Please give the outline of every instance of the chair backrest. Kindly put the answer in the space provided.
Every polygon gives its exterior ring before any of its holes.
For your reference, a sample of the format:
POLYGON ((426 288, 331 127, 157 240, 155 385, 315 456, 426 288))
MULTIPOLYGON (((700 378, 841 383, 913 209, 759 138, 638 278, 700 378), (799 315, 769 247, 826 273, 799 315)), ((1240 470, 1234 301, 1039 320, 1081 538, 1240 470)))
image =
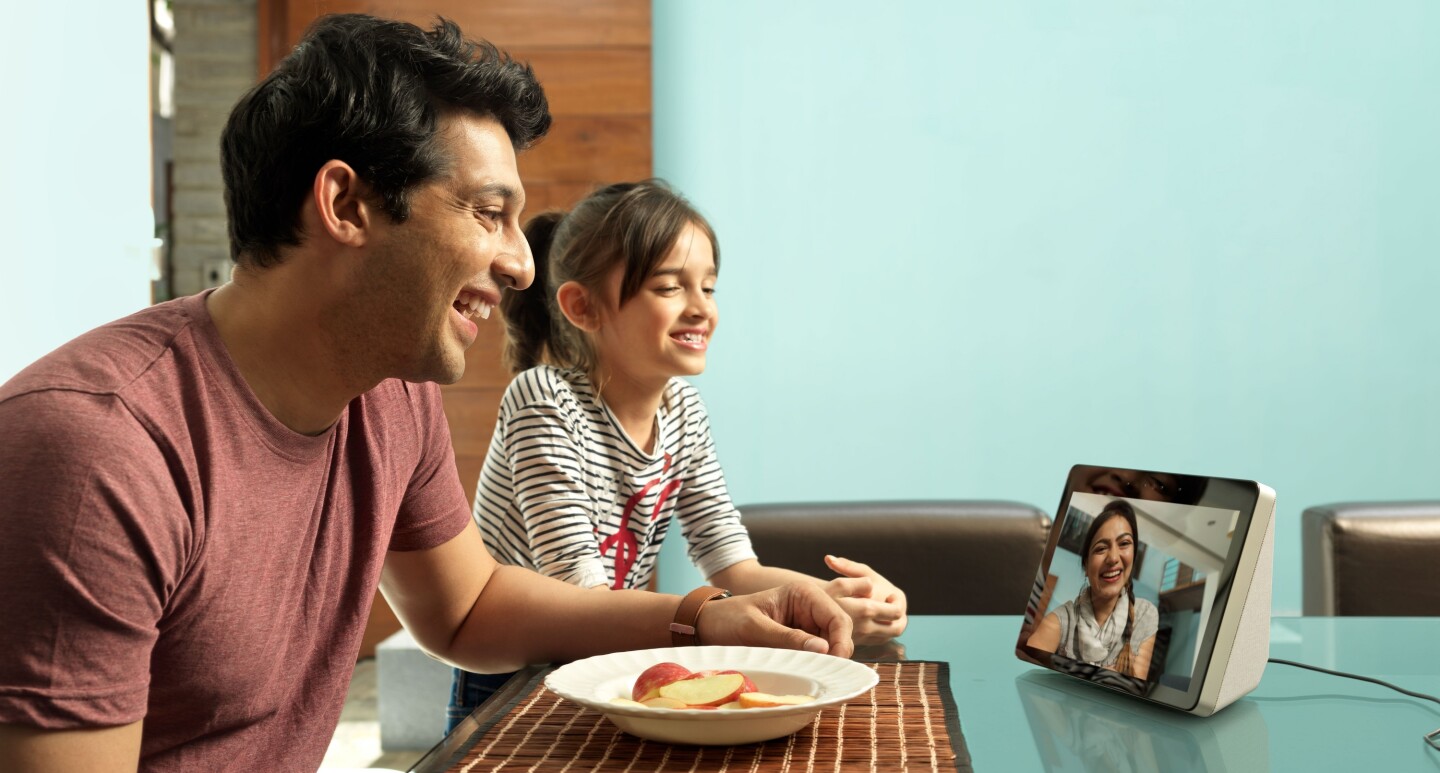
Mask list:
POLYGON ((826 552, 866 563, 905 591, 910 614, 1023 614, 1048 534, 1051 518, 1043 511, 1030 505, 1000 501, 944 500, 761 504, 739 508, 761 563, 828 578, 835 575, 823 562, 826 552))
POLYGON ((1418 502, 1380 502, 1332 504, 1307 508, 1302 515, 1303 577, 1303 612, 1307 615, 1336 616, 1440 616, 1440 524, 1440 501, 1418 502))

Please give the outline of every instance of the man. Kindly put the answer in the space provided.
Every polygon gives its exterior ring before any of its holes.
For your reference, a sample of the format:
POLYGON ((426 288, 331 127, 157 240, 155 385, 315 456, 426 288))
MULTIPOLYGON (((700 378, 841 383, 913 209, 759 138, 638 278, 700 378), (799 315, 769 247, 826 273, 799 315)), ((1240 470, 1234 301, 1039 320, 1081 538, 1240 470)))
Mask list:
POLYGON ((483 546, 456 474, 438 387, 463 375, 464 354, 505 288, 524 289, 535 269, 518 221, 525 201, 514 154, 545 134, 551 118, 531 70, 442 22, 433 32, 361 15, 322 19, 279 69, 237 103, 221 142, 235 271, 231 282, 212 292, 159 305, 86 334, 44 358, 0 388, 0 755, 0 770, 240 770, 317 768, 337 721, 376 583, 417 640, 438 656, 472 670, 493 671, 610 651, 669 645, 673 629, 709 642, 782 646, 849 655, 850 618, 816 587, 798 585, 710 603, 642 592, 598 594, 493 562, 483 546))

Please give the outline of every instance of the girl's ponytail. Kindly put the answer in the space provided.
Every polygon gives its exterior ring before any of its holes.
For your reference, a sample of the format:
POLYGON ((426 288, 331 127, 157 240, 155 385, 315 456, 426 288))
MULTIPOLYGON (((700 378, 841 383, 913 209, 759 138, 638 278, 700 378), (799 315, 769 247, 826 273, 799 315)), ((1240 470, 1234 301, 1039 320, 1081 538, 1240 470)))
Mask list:
MULTIPOLYGON (((1131 648, 1132 635, 1135 626, 1136 606, 1134 601, 1133 576, 1127 583, 1126 589, 1128 598, 1128 614, 1122 637, 1121 650, 1114 665, 1114 670, 1129 675, 1132 666, 1133 654, 1131 648)), ((1142 678, 1148 678, 1148 675, 1141 675, 1142 678)))
POLYGON ((514 375, 544 362, 551 344, 552 326, 550 289, 548 279, 550 255, 556 229, 566 214, 560 211, 548 211, 536 215, 525 224, 524 233, 531 249, 535 268, 535 278, 531 287, 523 291, 505 288, 500 304, 507 333, 502 356, 505 365, 514 375))

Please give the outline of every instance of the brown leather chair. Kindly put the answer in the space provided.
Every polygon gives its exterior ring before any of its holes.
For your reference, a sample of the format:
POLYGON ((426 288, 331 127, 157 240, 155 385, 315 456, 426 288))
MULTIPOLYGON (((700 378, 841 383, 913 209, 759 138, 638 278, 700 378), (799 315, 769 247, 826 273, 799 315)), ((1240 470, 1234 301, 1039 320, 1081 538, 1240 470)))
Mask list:
POLYGON ((1302 515, 1303 579, 1303 610, 1306 615, 1335 616, 1440 616, 1440 501, 1416 502, 1380 502, 1332 504, 1308 508, 1302 515))
POLYGON ((823 562, 826 552, 866 563, 906 592, 909 614, 1023 614, 1047 538, 1051 520, 1045 512, 1027 504, 999 501, 943 500, 762 504, 739 508, 760 562, 823 577, 836 576, 823 562))

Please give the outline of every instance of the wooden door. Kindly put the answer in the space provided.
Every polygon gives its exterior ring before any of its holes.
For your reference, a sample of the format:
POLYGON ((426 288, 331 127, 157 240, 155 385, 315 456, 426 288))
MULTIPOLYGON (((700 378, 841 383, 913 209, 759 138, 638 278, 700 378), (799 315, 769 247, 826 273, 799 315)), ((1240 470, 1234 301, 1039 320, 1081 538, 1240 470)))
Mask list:
MULTIPOLYGON (((651 123, 651 0, 391 0, 379 2, 352 0, 259 0, 259 66, 263 76, 290 50, 313 20, 326 13, 359 12, 431 26, 438 14, 456 22, 468 38, 486 38, 516 58, 531 63, 545 89, 554 121, 548 137, 519 157, 519 169, 527 194, 527 213, 569 206, 598 184, 649 177, 652 166, 651 123)), ((509 376, 499 361, 504 328, 494 315, 468 353, 465 378, 442 389, 462 484, 472 497, 509 376)), ((375 644, 399 628, 398 622, 378 594, 360 657, 372 656, 375 644)))

